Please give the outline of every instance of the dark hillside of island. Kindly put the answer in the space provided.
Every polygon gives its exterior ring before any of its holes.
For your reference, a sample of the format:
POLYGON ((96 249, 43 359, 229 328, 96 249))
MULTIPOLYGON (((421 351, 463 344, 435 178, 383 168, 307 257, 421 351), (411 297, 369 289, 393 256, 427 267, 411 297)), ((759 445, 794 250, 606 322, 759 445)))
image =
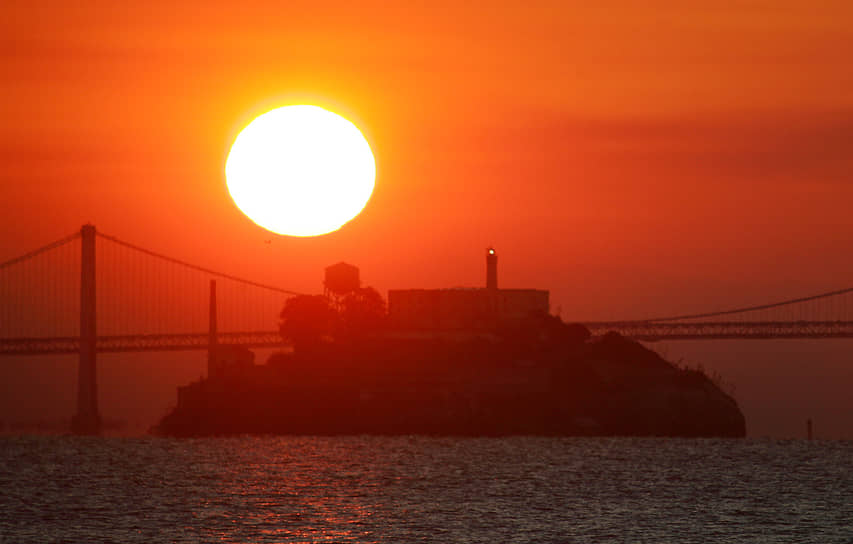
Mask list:
POLYGON ((263 365, 254 365, 247 349, 220 345, 220 358, 208 377, 179 389, 178 405, 155 426, 155 433, 173 436, 193 436, 243 434, 409 434, 483 436, 502 435, 736 437, 745 436, 745 420, 736 402, 701 371, 676 367, 642 345, 613 333, 592 340, 584 326, 564 324, 558 317, 542 314, 486 332, 423 334, 378 327, 349 334, 341 333, 336 340, 297 342, 295 352, 275 354, 263 365))

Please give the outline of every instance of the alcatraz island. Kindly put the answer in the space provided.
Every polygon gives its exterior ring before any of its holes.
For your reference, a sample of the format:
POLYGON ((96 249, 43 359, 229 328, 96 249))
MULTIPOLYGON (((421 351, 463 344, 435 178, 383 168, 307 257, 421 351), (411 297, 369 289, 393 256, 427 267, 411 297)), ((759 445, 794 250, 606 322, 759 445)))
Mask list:
POLYGON ((486 252, 486 284, 485 288, 391 290, 387 303, 375 289, 361 286, 358 268, 342 262, 325 269, 325 295, 297 296, 287 300, 281 313, 280 332, 290 350, 274 354, 263 364, 255 364, 253 353, 242 346, 220 345, 210 353, 207 377, 178 388, 178 404, 152 429, 157 435, 182 436, 249 434, 337 435, 342 434, 500 436, 507 435, 729 437, 745 437, 745 420, 735 400, 701 370, 677 367, 643 345, 612 332, 596 338, 582 325, 568 324, 550 313, 548 290, 497 288, 497 253, 490 247, 486 252))

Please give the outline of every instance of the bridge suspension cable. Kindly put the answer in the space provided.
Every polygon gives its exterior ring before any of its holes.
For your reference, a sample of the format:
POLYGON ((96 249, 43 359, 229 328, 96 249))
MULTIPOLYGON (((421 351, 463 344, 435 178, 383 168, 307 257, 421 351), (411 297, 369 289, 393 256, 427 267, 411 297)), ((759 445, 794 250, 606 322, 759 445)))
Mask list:
POLYGON ((79 334, 78 321, 80 294, 79 241, 81 237, 78 232, 45 245, 14 258, 0 263, 0 338, 5 339, 17 337, 69 337, 79 334))
POLYGON ((62 238, 51 243, 7 261, 0 263, 0 270, 35 257, 41 254, 64 245, 80 237, 80 233, 77 232, 69 236, 62 238))
POLYGON ((122 246, 168 262, 175 264, 197 271, 233 281, 254 287, 276 292, 289 295, 301 295, 303 294, 278 287, 260 283, 196 265, 152 251, 130 243, 104 233, 98 231, 97 236, 105 239, 122 246))
POLYGON ((790 299, 773 303, 738 308, 720 311, 695 314, 688 314, 641 320, 637 322, 663 322, 684 320, 716 317, 750 312, 770 309, 843 295, 853 292, 853 287, 852 287, 799 298, 790 299))

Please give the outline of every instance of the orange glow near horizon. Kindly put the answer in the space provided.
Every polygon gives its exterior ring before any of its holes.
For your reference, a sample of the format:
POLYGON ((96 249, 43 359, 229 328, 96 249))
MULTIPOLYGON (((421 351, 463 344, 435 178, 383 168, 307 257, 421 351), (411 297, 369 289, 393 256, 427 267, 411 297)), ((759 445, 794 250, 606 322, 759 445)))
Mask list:
POLYGON ((278 108, 257 117, 239 133, 231 149, 225 168, 229 192, 239 209, 261 227, 279 234, 294 236, 315 236, 335 231, 361 212, 372 194, 375 177, 375 161, 369 145, 357 127, 343 117, 316 106, 298 105, 278 108))
MULTIPOLYGON (((501 287, 549 289, 551 308, 567 321, 606 321, 703 312, 762 303, 849 287, 853 273, 853 99, 853 3, 848 0, 736 2, 705 0, 390 3, 377 1, 283 2, 270 0, 191 2, 11 2, 3 5, 0 104, 1 262, 93 223, 102 232, 185 261, 296 292, 321 293, 323 267, 342 260, 360 267, 365 283, 379 290, 483 285, 483 249, 499 247, 501 287), (313 104, 340 115, 357 127, 375 158, 375 189, 345 202, 360 202, 329 224, 313 225, 314 204, 294 207, 254 187, 239 205, 258 222, 296 235, 277 237, 236 211, 233 180, 225 178, 226 160, 240 130, 264 112, 289 104, 313 104), (298 230, 273 225, 286 216, 299 216, 298 230), (357 213, 345 226, 323 236, 304 235, 336 228, 357 213)), ((782 397, 783 429, 812 406, 825 406, 825 413, 809 413, 827 433, 834 413, 853 413, 841 379, 826 379, 820 391, 837 391, 834 406, 821 395, 804 399, 801 376, 782 397)), ((737 361, 765 357, 757 351, 720 357, 724 377, 737 380, 737 361)), ((204 324, 204 292, 179 294, 178 310, 192 307, 204 324)), ((841 354, 819 376, 851 374, 841 354)), ((313 195, 325 215, 338 190, 313 195)), ((0 408, 28 400, 0 390, 0 408)), ((835 419, 838 436, 853 429, 849 419, 835 419)), ((767 370, 788 354, 781 349, 767 360, 767 370)), ((768 426, 750 427, 760 437, 768 426)))
POLYGON ((801 1, 783 0, 770 6, 697 2, 514 3, 424 5, 332 2, 321 10, 311 3, 215 2, 207 7, 95 0, 43 8, 28 2, 11 2, 0 25, 9 45, 0 62, 7 76, 0 101, 0 171, 4 204, 2 254, 11 257, 90 222, 106 232, 247 277, 306 293, 319 288, 318 269, 341 259, 358 264, 378 289, 480 284, 480 251, 492 243, 501 248, 501 279, 505 286, 547 288, 568 317, 591 320, 704 311, 711 300, 736 305, 834 289, 853 269, 853 215, 849 214, 853 101, 849 82, 850 2, 830 0, 817 9, 801 1), (257 115, 284 104, 316 104, 352 120, 372 146, 379 175, 363 214, 327 236, 274 238, 237 212, 223 177, 225 159, 237 133, 257 115))

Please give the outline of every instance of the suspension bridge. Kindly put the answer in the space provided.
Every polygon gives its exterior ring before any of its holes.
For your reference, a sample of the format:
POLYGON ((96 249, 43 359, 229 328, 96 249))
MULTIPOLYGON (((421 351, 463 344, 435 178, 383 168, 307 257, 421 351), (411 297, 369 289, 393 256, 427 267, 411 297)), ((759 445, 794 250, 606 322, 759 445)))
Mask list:
MULTIPOLYGON (((135 245, 101 232, 86 224, 80 231, 0 264, 0 355, 79 354, 77 412, 73 420, 74 432, 95 433, 101 428, 97 404, 96 353, 177 350, 208 350, 209 354, 221 343, 250 347, 280 347, 283 342, 276 327, 285 299, 299 293, 212 270, 135 245)), ((584 323, 595 336, 611 331, 644 341, 670 340, 799 338, 804 339, 853 338, 853 287, 774 303, 702 313, 644 319, 584 323)))

